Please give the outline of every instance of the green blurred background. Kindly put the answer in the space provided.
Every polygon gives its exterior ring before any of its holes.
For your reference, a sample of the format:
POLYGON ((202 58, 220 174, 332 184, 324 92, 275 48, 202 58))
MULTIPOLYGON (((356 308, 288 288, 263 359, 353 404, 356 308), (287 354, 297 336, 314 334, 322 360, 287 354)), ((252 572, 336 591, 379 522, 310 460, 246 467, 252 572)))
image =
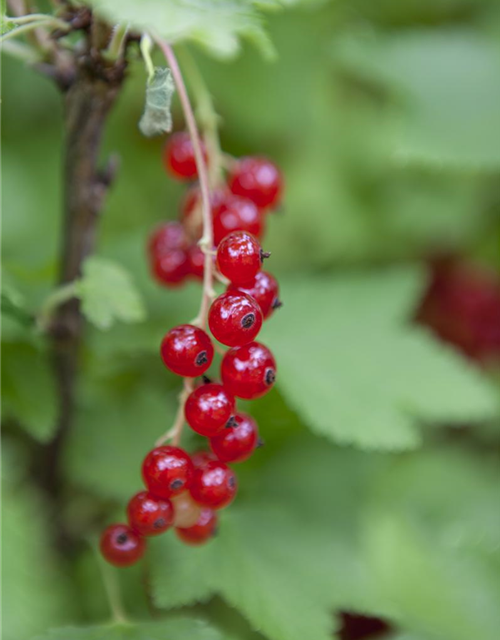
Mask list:
MULTIPOLYGON (((272 271, 282 280, 284 307, 270 321, 263 338, 278 354, 279 388, 251 406, 268 445, 240 468, 241 490, 236 504, 222 514, 221 536, 205 549, 183 549, 169 536, 155 543, 147 564, 120 573, 127 610, 134 619, 162 620, 166 609, 183 606, 182 615, 208 621, 200 631, 187 631, 185 637, 288 640, 332 638, 337 628, 346 640, 358 637, 339 612, 362 613, 386 622, 380 633, 409 640, 497 640, 500 627, 500 496, 498 488, 499 412, 494 370, 480 368, 409 323, 427 282, 427 259, 437 253, 452 253, 500 270, 500 4, 495 0, 341 1, 307 3, 265 16, 278 59, 269 63, 249 44, 234 61, 220 61, 192 49, 220 115, 222 147, 232 155, 266 154, 283 168, 287 188, 282 210, 270 216, 265 248, 272 252, 272 271)), ((103 151, 119 153, 122 165, 100 221, 96 253, 125 267, 144 301, 147 318, 138 324, 116 324, 108 331, 87 327, 78 386, 78 413, 63 450, 64 483, 55 499, 36 484, 46 445, 55 433, 56 399, 44 339, 10 315, 3 320, 4 489, 3 552, 4 640, 27 640, 56 626, 100 624, 109 614, 94 543, 101 525, 122 517, 125 502, 140 486, 139 461, 174 416, 178 381, 164 370, 156 351, 166 329, 195 316, 200 289, 194 283, 176 292, 159 289, 150 279, 144 253, 147 235, 158 221, 176 218, 184 188, 166 177, 160 160, 163 140, 142 138, 137 126, 143 109, 145 71, 136 57, 106 132, 103 151)), ((4 290, 21 307, 35 313, 56 281, 61 223, 61 158, 63 135, 61 98, 53 85, 34 71, 3 56, 2 237, 4 290)), ((136 638, 184 638, 166 630, 137 632, 136 638)), ((44 638, 92 638, 84 632, 64 631, 44 638)), ((178 104, 174 99, 174 128, 184 127, 178 104)), ((186 436, 187 447, 199 444, 186 436)))

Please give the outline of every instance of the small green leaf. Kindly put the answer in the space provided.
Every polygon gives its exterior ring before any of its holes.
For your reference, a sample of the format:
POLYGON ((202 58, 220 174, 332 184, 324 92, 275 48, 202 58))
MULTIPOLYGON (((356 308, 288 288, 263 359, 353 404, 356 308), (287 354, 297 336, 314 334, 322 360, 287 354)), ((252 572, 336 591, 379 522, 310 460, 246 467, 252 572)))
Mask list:
POLYGON ((126 623, 117 623, 106 625, 87 627, 69 627, 51 630, 46 634, 33 640, 223 640, 221 634, 214 628, 208 625, 205 621, 177 616, 154 622, 126 623))
POLYGON ((278 363, 278 384, 286 400, 310 429, 337 442, 375 449, 401 450, 415 447, 420 443, 419 421, 442 423, 490 420, 498 413, 498 401, 488 380, 450 348, 439 343, 410 321, 413 307, 417 302, 423 282, 422 272, 410 269, 394 269, 379 273, 339 275, 335 278, 314 278, 283 283, 282 295, 285 305, 278 321, 269 323, 264 329, 263 342, 271 344, 278 363))
POLYGON ((144 136, 150 137, 170 132, 172 128, 171 105, 171 101, 175 90, 175 86, 170 69, 157 67, 156 66, 153 79, 146 85, 146 102, 143 114, 139 123, 139 127, 144 136))
POLYGON ((87 319, 101 329, 108 329, 117 321, 132 323, 143 321, 146 314, 141 298, 128 273, 122 266, 106 259, 95 257, 89 257, 83 265, 83 277, 76 283, 76 293, 81 300, 83 313, 87 319))

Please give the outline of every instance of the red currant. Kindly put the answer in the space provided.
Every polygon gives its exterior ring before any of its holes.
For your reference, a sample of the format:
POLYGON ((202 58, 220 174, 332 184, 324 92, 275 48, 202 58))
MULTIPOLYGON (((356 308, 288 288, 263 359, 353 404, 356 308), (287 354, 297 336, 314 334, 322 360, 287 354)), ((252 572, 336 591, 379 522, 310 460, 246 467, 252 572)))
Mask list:
POLYGON ((264 271, 259 271, 251 282, 244 285, 237 286, 232 284, 228 286, 228 291, 240 291, 252 297, 260 305, 264 319, 267 319, 273 312, 277 308, 282 305, 279 300, 279 288, 277 280, 270 274, 264 271))
POLYGON ((162 446, 154 449, 148 453, 143 463, 142 469, 142 473, 145 485, 154 496, 165 499, 180 493, 189 487, 192 479, 193 471, 193 465, 189 456, 185 451, 177 447, 171 446, 162 446))
POLYGON ((195 524, 187 528, 179 527, 175 529, 176 533, 180 540, 188 544, 195 545, 203 544, 216 534, 217 526, 217 515, 209 508, 203 508, 195 524))
POLYGON ((173 249, 185 248, 187 241, 184 228, 181 223, 173 221, 172 222, 168 222, 156 228, 151 235, 148 242, 148 248, 149 252, 152 257, 157 257, 166 253, 173 249))
POLYGON ((237 425, 233 428, 224 430, 222 433, 211 438, 210 443, 211 448, 219 460, 226 462, 241 462, 249 458, 259 443, 257 423, 248 414, 238 413, 233 417, 237 425))
POLYGON ((190 489, 192 497, 201 505, 215 509, 219 509, 225 507, 230 504, 236 495, 237 487, 236 474, 225 463, 218 461, 209 461, 195 469, 192 482, 190 489))
MULTIPOLYGON (((166 170, 175 178, 183 180, 196 178, 197 174, 197 169, 193 145, 190 137, 187 132, 179 132, 171 135, 168 139, 163 151, 163 160, 166 170)), ((207 157, 205 146, 201 147, 206 161, 207 157)))
POLYGON ((201 280, 203 279, 204 271, 205 255, 200 247, 196 244, 189 247, 188 252, 189 271, 192 276, 201 280))
POLYGON ((273 386, 276 375, 276 365, 274 357, 268 348, 256 341, 241 347, 235 347, 227 351, 223 358, 221 366, 221 375, 224 386, 237 397, 248 399, 258 398, 268 392, 273 386))
POLYGON ((195 525, 199 518, 201 513, 202 507, 195 502, 189 492, 190 491, 185 491, 180 494, 172 498, 172 502, 174 510, 174 526, 186 528, 195 525))
POLYGON ((229 195, 221 202, 219 207, 214 210, 213 217, 214 242, 216 246, 222 241, 225 236, 234 231, 246 231, 259 238, 263 235, 264 231, 265 222, 263 214, 254 203, 250 200, 233 195, 229 195))
POLYGON ((138 535, 128 526, 124 524, 115 524, 107 527, 102 534, 100 542, 100 549, 103 556, 108 562, 116 566, 121 567, 129 566, 135 563, 143 556, 145 549, 145 542, 143 538, 138 535))
POLYGON ((236 231, 225 237, 220 243, 217 250, 217 266, 221 274, 225 276, 234 284, 245 284, 252 281, 256 274, 260 270, 263 258, 269 255, 264 253, 257 239, 249 233, 241 231, 236 231))
POLYGON ((213 335, 218 341, 227 346, 241 346, 254 340, 261 328, 263 320, 261 309, 254 299, 241 292, 226 292, 217 298, 212 304, 209 311, 208 320, 209 327, 213 335))
POLYGON ((127 508, 128 519, 130 525, 134 531, 143 536, 152 536, 157 535, 165 531, 172 525, 174 513, 172 503, 168 500, 156 498, 145 490, 136 494, 130 501, 127 508))
POLYGON ((165 366, 178 375, 186 377, 195 377, 203 374, 210 366, 212 362, 214 353, 213 346, 209 337, 204 331, 192 325, 186 324, 172 328, 165 336, 161 345, 161 356, 165 366))
POLYGON ((189 274, 190 270, 190 263, 188 253, 183 249, 171 249, 154 257, 152 263, 152 273, 156 280, 161 284, 169 286, 175 286, 181 284, 189 274))
POLYGON ((218 433, 223 430, 234 411, 235 399, 222 385, 214 383, 208 383, 200 386, 193 391, 187 399, 185 406, 185 416, 188 423, 193 430, 203 436, 210 437, 218 433))
POLYGON ((260 157, 248 157, 240 160, 231 174, 229 178, 229 182, 230 190, 236 194, 250 199, 260 208, 270 207, 278 204, 281 194, 283 186, 283 180, 280 172, 276 165, 267 159, 260 157))

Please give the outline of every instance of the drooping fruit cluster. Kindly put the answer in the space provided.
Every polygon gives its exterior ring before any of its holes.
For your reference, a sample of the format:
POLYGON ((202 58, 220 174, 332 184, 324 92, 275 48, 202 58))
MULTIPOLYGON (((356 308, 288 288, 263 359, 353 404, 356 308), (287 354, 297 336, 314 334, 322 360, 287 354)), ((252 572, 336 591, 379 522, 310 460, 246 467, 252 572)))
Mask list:
POLYGON ((462 352, 473 360, 483 364, 491 362, 500 362, 500 280, 497 275, 485 268, 456 257, 448 257, 435 260, 432 265, 432 279, 417 314, 417 319, 431 328, 440 338, 458 347, 462 352))
MULTIPOLYGON (((232 231, 246 231, 260 241, 264 234, 268 212, 279 204, 283 187, 282 177, 277 167, 267 159, 248 157, 235 162, 229 171, 226 183, 213 189, 210 195, 212 214, 214 243, 216 247, 232 231)), ((204 254, 198 244, 202 234, 201 191, 196 183, 187 190, 180 212, 179 220, 167 222, 155 229, 150 238, 148 250, 151 271, 158 284, 169 287, 176 287, 190 278, 203 279, 204 254)), ((172 134, 165 146, 163 160, 167 173, 178 180, 189 181, 198 178, 192 142, 186 132, 172 134)), ((255 285, 261 290, 261 297, 272 297, 271 305, 277 298, 277 284, 272 276, 265 274, 255 285)))
MULTIPOLYGON (((278 169, 270 162, 260 158, 246 158, 237 163, 230 173, 226 187, 211 192, 215 263, 214 267, 228 282, 227 289, 212 302, 205 320, 215 340, 230 348, 223 355, 220 371, 221 382, 214 382, 205 377, 214 357, 214 347, 208 332, 193 324, 178 325, 167 332, 161 344, 160 354, 165 366, 174 373, 187 379, 189 392, 184 403, 184 418, 193 431, 209 439, 209 449, 190 455, 178 446, 158 446, 147 454, 142 467, 142 476, 146 489, 133 496, 127 507, 128 523, 111 525, 102 533, 101 550, 106 559, 117 566, 128 566, 140 559, 145 551, 145 538, 157 535, 173 527, 179 539, 188 544, 201 544, 213 537, 217 527, 217 511, 232 503, 237 491, 236 474, 227 464, 246 461, 261 443, 256 422, 252 417, 236 410, 236 398, 252 399, 262 396, 272 388, 276 375, 276 363, 270 350, 256 339, 264 321, 279 305, 277 279, 261 269, 263 260, 270 256, 262 250, 259 240, 263 234, 267 209, 280 201, 282 182, 278 169)), ((148 249, 153 274, 160 283, 170 286, 178 285, 189 276, 203 277, 205 255, 197 244, 202 232, 200 188, 194 186, 189 189, 182 211, 180 222, 169 222, 157 229, 150 238, 148 249)), ((193 179, 197 174, 192 144, 186 133, 172 135, 165 149, 164 163, 169 173, 180 179, 193 179)))

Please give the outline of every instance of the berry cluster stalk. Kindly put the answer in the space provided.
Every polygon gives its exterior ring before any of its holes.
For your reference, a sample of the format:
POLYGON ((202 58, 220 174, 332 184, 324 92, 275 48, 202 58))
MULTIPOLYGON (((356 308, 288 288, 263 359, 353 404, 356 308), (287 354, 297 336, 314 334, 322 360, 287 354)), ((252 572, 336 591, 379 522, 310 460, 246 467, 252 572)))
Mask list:
MULTIPOLYGON (((204 329, 207 323, 208 310, 211 302, 215 295, 213 288, 213 229, 209 185, 209 177, 207 167, 203 155, 201 142, 194 114, 178 62, 174 52, 170 45, 160 39, 156 41, 162 51, 170 68, 179 96, 187 127, 193 146, 198 176, 202 202, 203 233, 199 244, 205 256, 202 297, 198 314, 192 324, 204 329)), ((184 404, 193 387, 193 380, 186 378, 184 382, 184 388, 179 397, 179 407, 173 427, 156 442, 157 446, 171 438, 174 445, 179 445, 184 423, 184 404)))

